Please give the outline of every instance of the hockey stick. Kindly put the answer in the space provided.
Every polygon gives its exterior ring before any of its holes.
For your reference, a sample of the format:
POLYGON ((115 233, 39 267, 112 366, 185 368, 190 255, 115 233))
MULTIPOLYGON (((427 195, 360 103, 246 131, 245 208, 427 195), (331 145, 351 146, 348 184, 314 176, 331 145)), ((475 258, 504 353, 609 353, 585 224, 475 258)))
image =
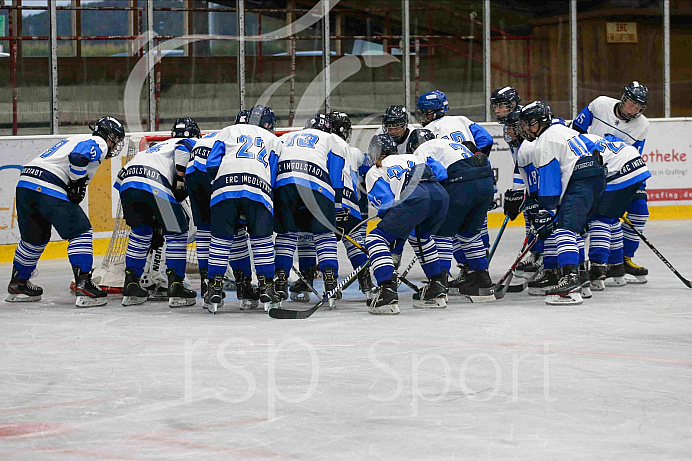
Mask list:
POLYGON ((631 222, 628 218, 622 216, 622 219, 640 238, 661 260, 688 288, 692 288, 692 284, 689 280, 684 278, 672 265, 654 246, 631 222))
POLYGON ((492 259, 496 249, 509 221, 509 216, 506 216, 500 229, 491 249, 489 253, 488 260, 488 264, 490 263, 492 259))
POLYGON ((309 317, 313 314, 331 298, 346 288, 357 279, 358 274, 370 264, 369 258, 365 263, 358 267, 344 279, 332 290, 324 294, 321 300, 316 305, 309 309, 305 310, 295 310, 279 308, 271 308, 268 313, 271 318, 282 319, 305 319, 309 317))
POLYGON ((517 266, 538 240, 538 235, 531 232, 526 238, 519 254, 517 258, 510 268, 495 286, 494 289, 495 298, 499 300, 503 298, 505 295, 513 277, 513 272, 517 266), (528 245, 529 238, 533 233, 533 237, 528 245))

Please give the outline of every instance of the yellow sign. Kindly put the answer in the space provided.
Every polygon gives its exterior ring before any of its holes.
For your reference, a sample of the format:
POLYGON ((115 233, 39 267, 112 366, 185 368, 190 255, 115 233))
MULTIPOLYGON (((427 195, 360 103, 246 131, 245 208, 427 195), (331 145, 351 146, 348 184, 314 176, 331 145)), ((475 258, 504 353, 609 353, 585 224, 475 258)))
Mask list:
POLYGON ((606 25, 607 39, 607 43, 638 43, 637 26, 637 22, 607 22, 606 25))

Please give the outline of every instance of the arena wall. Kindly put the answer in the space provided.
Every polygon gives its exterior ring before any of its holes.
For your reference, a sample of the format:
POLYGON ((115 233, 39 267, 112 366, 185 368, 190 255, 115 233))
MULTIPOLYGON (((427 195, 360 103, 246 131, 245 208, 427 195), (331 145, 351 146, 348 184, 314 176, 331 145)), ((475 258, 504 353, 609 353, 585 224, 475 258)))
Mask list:
MULTIPOLYGON (((647 183, 651 219, 692 219, 692 118, 676 118, 672 119, 652 119, 643 156, 653 176, 647 183)), ((65 137, 64 136, 16 136, 0 137, 0 231, 0 261, 5 262, 11 261, 20 236, 16 218, 15 203, 15 188, 23 165, 65 137)), ((111 187, 124 160, 123 156, 104 161, 89 186, 87 196, 82 204, 90 219, 94 230, 94 251, 97 255, 105 253, 113 228, 118 206, 118 196, 111 187)), ((500 207, 489 214, 489 227, 499 227, 504 217, 501 208, 503 192, 512 185, 513 167, 508 147, 502 136, 502 127, 495 123, 481 123, 493 136, 495 143, 490 160, 496 172, 497 186, 496 202, 500 207)), ((351 144, 367 151, 368 143, 378 125, 355 126, 351 144)), ((59 241, 59 236, 54 232, 53 240, 44 253, 43 258, 65 258, 67 242, 59 241)), ((145 133, 133 133, 128 136, 135 146, 145 133)), ((517 219, 511 225, 523 225, 523 219, 517 219)))

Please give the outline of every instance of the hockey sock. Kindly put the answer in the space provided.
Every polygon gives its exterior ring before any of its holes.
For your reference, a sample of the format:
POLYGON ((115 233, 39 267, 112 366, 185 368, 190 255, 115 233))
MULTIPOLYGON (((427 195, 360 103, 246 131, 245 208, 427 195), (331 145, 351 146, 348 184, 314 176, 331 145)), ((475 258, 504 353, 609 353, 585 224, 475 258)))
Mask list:
MULTIPOLYGON (((627 217, 632 223, 636 229, 643 233, 645 225, 648 220, 649 214, 647 201, 643 199, 633 200, 628 209, 627 217)), ((624 256, 633 257, 639 245, 640 237, 627 225, 622 227, 624 241, 623 245, 624 256)))
POLYGON ((594 263, 598 263, 603 264, 607 262, 610 255, 611 237, 610 224, 605 222, 608 218, 600 216, 593 218, 589 223, 589 260, 594 263))
POLYGON ((184 277, 187 263, 187 233, 182 233, 180 234, 164 234, 166 245, 166 267, 175 270, 177 276, 184 277))
POLYGON ((488 263, 486 253, 486 249, 483 243, 481 234, 461 233, 463 234, 459 234, 460 241, 470 269, 475 271, 480 270, 488 270, 488 263))
MULTIPOLYGON (((354 269, 358 267, 364 263, 367 259, 367 255, 365 255, 363 251, 358 248, 349 241, 345 239, 342 239, 345 248, 347 252, 347 255, 354 269)), ((352 238, 363 246, 365 245, 365 226, 361 226, 361 227, 352 238)))
POLYGON ((371 262, 370 264, 378 284, 385 282, 392 279, 394 268, 392 256, 390 249, 390 245, 394 238, 385 233, 378 228, 376 228, 366 235, 366 244, 371 262))
POLYGON ((466 257, 462 249, 461 239, 459 234, 456 234, 453 238, 453 254, 454 258, 458 264, 462 264, 467 263, 466 257))
POLYGON ((317 258, 314 241, 312 233, 304 232, 298 233, 297 247, 299 263, 299 270, 307 270, 313 268, 317 263, 317 258))
POLYGON ((451 264, 453 257, 453 237, 445 237, 435 236, 434 240, 437 247, 441 270, 447 271, 449 273, 451 268, 451 264))
POLYGON ((134 270, 134 274, 138 276, 142 275, 145 266, 149 248, 151 243, 153 232, 152 228, 148 226, 141 226, 143 227, 132 228, 130 233, 126 255, 126 267, 134 270))
POLYGON ((579 264, 584 263, 585 261, 585 242, 583 237, 579 234, 576 235, 576 239, 578 250, 578 256, 579 264))
POLYGON ((235 235, 231 238, 230 251, 230 257, 226 259, 230 264, 232 270, 242 270, 244 277, 248 277, 252 275, 250 256, 247 239, 247 234, 244 228, 241 228, 236 231, 235 235))
POLYGON ((313 234, 317 255, 318 262, 320 270, 324 273, 325 269, 334 269, 336 278, 338 274, 337 240, 333 232, 326 232, 328 233, 313 234))
POLYGON ((543 264, 545 269, 553 269, 558 267, 557 250, 556 242, 554 233, 549 238, 545 240, 544 249, 543 264))
POLYGON ((80 235, 69 240, 67 251, 70 263, 73 267, 78 266, 82 272, 90 272, 93 267, 93 230, 89 228, 89 230, 80 235))
POLYGON ((48 242, 35 245, 22 241, 21 240, 16 249, 13 264, 17 268, 19 277, 23 279, 28 280, 36 266, 39 259, 48 242))
POLYGON ((216 275, 224 275, 229 262, 229 257, 231 254, 233 238, 216 236, 212 235, 209 249, 208 272, 208 277, 211 281, 216 275))
POLYGON ((294 232, 276 235, 275 244, 275 269, 282 269, 289 273, 293 263, 294 254, 296 249, 298 233, 294 232))
POLYGON ((421 233, 419 236, 420 240, 420 248, 419 246, 417 237, 409 236, 408 240, 410 245, 414 248, 414 251, 424 271, 425 275, 429 278, 440 274, 441 270, 439 258, 436 246, 434 241, 430 235, 421 233))
POLYGON ((268 278, 273 278, 275 271, 274 260, 275 262, 274 245, 272 235, 264 237, 252 237, 250 238, 254 262, 255 266, 255 270, 258 275, 263 275, 268 278))
POLYGON ((557 254, 558 264, 561 268, 566 265, 578 265, 579 259, 578 249, 575 232, 565 229, 556 229, 553 235, 555 239, 557 247, 557 254))
POLYGON ((610 256, 608 262, 610 264, 618 264, 624 262, 623 245, 623 227, 620 220, 618 218, 615 222, 610 225, 611 237, 610 256))
POLYGON ((209 248, 211 237, 210 224, 204 224, 197 227, 196 236, 196 247, 199 269, 204 270, 208 268, 209 248))
POLYGON ((487 215, 487 213, 483 224, 480 231, 480 234, 484 248, 486 250, 490 248, 490 246, 488 228, 487 221, 488 223, 487 215))

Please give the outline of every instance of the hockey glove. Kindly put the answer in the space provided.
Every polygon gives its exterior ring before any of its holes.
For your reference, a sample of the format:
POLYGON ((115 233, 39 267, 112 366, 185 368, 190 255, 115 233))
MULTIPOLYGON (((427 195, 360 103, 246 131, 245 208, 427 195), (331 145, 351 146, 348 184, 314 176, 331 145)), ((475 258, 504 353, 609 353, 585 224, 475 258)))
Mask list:
POLYGON ((70 182, 67 191, 67 196, 70 201, 74 203, 78 204, 82 202, 86 194, 88 177, 84 177, 70 182))
POLYGON ((549 212, 545 210, 541 210, 535 214, 533 222, 534 229, 538 236, 541 240, 545 240, 552 234, 555 229, 555 217, 549 212))
POLYGON ((188 196, 188 194, 184 177, 176 174, 174 180, 174 196, 178 202, 183 202, 188 196))
POLYGON ((488 165, 488 159, 487 155, 481 152, 475 152, 473 157, 474 165, 477 167, 484 167, 488 165))
POLYGON ((504 201, 503 205, 504 213, 512 222, 516 219, 520 212, 521 205, 524 199, 524 192, 508 189, 504 195, 504 201))
POLYGON ((528 218, 532 223, 535 216, 539 210, 539 204, 537 200, 533 198, 527 198, 522 204, 520 208, 528 218))
POLYGON ((339 231, 336 232, 337 241, 340 241, 349 218, 349 214, 350 210, 347 208, 343 207, 336 210, 336 226, 339 231))

